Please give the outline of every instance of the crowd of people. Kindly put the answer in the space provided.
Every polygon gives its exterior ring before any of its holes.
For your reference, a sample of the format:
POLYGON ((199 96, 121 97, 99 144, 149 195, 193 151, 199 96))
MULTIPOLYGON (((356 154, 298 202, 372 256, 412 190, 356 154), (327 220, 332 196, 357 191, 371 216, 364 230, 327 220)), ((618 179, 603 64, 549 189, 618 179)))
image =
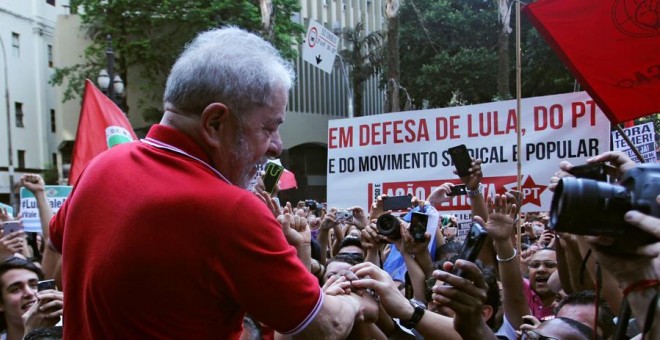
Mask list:
MULTIPOLYGON (((45 198, 43 178, 26 174, 20 181, 36 197, 43 233, 10 232, 0 238, 0 329, 6 339, 62 337, 69 339, 127 338, 268 339, 306 338, 313 339, 597 339, 660 338, 657 315, 660 265, 660 219, 647 212, 626 211, 625 222, 655 237, 655 242, 621 252, 611 251, 612 237, 584 236, 552 230, 549 212, 520 213, 523 197, 514 191, 487 196, 481 188, 485 170, 480 159, 473 159, 468 176, 458 177, 467 188, 473 223, 483 228, 487 236, 474 262, 463 257, 464 244, 456 217, 439 213, 454 184, 441 182, 428 198, 411 198, 412 209, 400 212, 384 210, 382 195, 369 207, 326 207, 322 204, 281 203, 267 192, 255 168, 283 150, 278 128, 284 121, 287 94, 295 77, 291 67, 270 44, 255 35, 231 26, 201 33, 186 48, 173 67, 166 83, 163 118, 142 141, 118 145, 94 159, 86 168, 60 211, 54 216, 45 198), (423 238, 411 231, 413 212, 437 217, 437 225, 427 225, 423 238), (389 214, 399 232, 383 234, 380 223, 389 214), (37 290, 39 280, 54 279, 60 289, 37 290)), ((587 161, 611 164, 613 181, 637 166, 624 155, 616 152, 606 152, 587 161)), ((570 174, 572 164, 563 161, 550 181, 551 191, 570 174)), ((17 218, 2 210, 1 223, 17 218)))

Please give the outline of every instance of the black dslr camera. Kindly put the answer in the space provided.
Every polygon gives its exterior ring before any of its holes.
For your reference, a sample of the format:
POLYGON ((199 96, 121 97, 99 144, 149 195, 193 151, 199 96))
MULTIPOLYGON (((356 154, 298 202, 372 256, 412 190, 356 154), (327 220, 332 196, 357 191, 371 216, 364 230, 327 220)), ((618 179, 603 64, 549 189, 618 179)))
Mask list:
POLYGON ((641 164, 629 170, 623 175, 620 185, 606 183, 590 179, 566 177, 560 180, 555 190, 551 204, 549 228, 557 231, 580 235, 609 236, 615 238, 614 245, 598 249, 609 254, 624 255, 631 254, 637 247, 659 241, 655 237, 624 221, 624 214, 631 210, 637 210, 649 215, 660 218, 660 207, 656 202, 656 198, 660 193, 660 165, 654 164, 641 164))
POLYGON ((400 225, 400 221, 396 216, 389 214, 383 214, 378 218, 376 223, 378 234, 387 237, 392 240, 397 240, 401 238, 400 225))

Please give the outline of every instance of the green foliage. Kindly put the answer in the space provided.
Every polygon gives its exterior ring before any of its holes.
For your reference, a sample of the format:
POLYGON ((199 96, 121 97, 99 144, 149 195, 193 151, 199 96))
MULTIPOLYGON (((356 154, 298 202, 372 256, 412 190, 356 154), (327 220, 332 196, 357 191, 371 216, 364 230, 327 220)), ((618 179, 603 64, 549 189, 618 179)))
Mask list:
POLYGON ((42 176, 46 185, 59 185, 59 177, 57 165, 49 164, 47 164, 43 172, 42 171, 42 176))
MULTIPOLYGON (((56 70, 50 83, 59 85, 69 80, 65 100, 71 99, 82 91, 82 80, 87 77, 95 79, 99 70, 105 67, 106 35, 112 35, 115 57, 115 70, 127 82, 126 73, 129 65, 146 84, 140 89, 144 97, 141 104, 153 100, 160 101, 164 85, 163 79, 186 43, 198 33, 212 28, 228 25, 235 25, 257 33, 261 33, 261 17, 258 0, 106 0, 77 0, 84 28, 93 42, 86 50, 84 64, 56 70)), ((296 0, 273 0, 276 26, 273 44, 286 56, 292 58, 297 56, 292 44, 304 31, 302 26, 291 21, 291 14, 300 9, 296 0)), ((150 108, 141 108, 147 113, 151 112, 150 108)))
POLYGON ((400 13, 401 83, 408 88, 416 107, 421 107, 421 102, 428 101, 430 107, 444 107, 450 102, 453 92, 460 91, 463 99, 469 103, 481 102, 490 100, 496 92, 497 60, 497 6, 493 1, 473 0, 415 0, 403 2, 400 13))
MULTIPOLYGON (((420 108, 424 102, 428 102, 430 107, 446 107, 452 99, 452 94, 458 91, 466 103, 480 103, 502 98, 497 95, 498 49, 498 8, 496 0, 409 0, 402 3, 399 17, 401 56, 401 84, 407 88, 413 98, 414 106, 420 108)), ((572 91, 574 79, 547 44, 533 27, 522 18, 522 97, 528 97, 568 92, 572 91)), ((510 34, 509 38, 510 62, 510 88, 515 89, 515 34, 510 34)), ((510 22, 515 23, 515 12, 510 22)))

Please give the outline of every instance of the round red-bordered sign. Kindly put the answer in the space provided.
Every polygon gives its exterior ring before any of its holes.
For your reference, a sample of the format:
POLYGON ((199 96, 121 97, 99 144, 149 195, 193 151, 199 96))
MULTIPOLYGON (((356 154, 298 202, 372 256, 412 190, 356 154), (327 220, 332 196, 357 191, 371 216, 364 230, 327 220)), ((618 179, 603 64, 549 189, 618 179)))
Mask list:
POLYGON ((312 27, 310 30, 307 38, 309 46, 313 48, 315 45, 317 41, 318 37, 318 33, 316 27, 312 27))

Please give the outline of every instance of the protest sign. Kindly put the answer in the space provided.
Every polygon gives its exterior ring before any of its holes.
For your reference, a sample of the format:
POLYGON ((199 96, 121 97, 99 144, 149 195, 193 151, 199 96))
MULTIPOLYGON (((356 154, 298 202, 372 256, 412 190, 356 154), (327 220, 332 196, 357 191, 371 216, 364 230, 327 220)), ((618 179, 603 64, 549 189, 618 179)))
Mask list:
MULTIPOLYGON (((633 126, 628 128, 624 128, 623 131, 642 155, 645 163, 655 163, 657 160, 656 154, 655 131, 653 121, 639 125, 633 126)), ((618 131, 613 131, 612 134, 613 150, 617 150, 626 153, 631 159, 637 163, 641 163, 640 162, 630 146, 627 143, 618 131)))
MULTIPOLYGON (((23 187, 20 191, 20 209, 21 215, 20 217, 26 232, 36 232, 41 233, 42 229, 40 221, 38 208, 35 196, 30 191, 23 187)), ((69 195, 72 189, 72 186, 50 186, 45 186, 46 199, 54 214, 57 212, 69 195)))
MULTIPOLYGON (((445 182, 460 183, 454 172, 447 149, 460 144, 466 145, 472 157, 482 159, 484 194, 491 195, 517 188, 517 158, 522 157, 522 189, 525 195, 522 211, 540 211, 549 210, 552 194, 547 188, 550 179, 562 159, 575 164, 583 164, 587 159, 610 149, 610 123, 586 92, 557 95, 522 99, 521 131, 522 135, 521 150, 518 150, 516 132, 517 120, 515 100, 488 103, 468 106, 404 112, 330 121, 328 133, 328 203, 330 207, 368 206, 379 194, 396 195, 412 194, 425 200, 434 188, 445 182)), ((458 196, 441 206, 439 211, 464 212, 471 210, 467 196, 458 196)))

